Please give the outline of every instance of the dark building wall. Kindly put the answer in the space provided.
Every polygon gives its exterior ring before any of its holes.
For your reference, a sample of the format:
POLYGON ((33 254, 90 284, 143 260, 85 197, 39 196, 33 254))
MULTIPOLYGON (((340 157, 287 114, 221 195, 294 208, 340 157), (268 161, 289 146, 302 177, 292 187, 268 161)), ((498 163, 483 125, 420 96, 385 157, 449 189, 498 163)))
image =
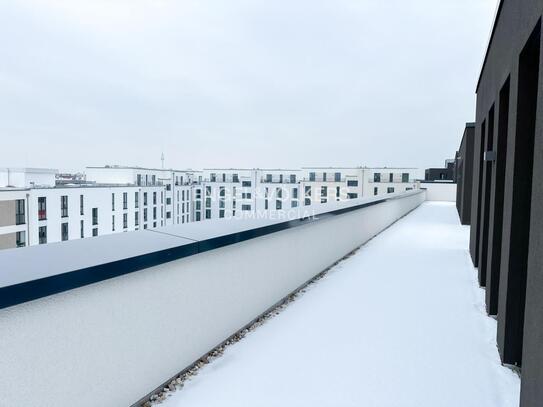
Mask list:
POLYGON ((480 284, 486 287, 486 302, 488 314, 498 314, 498 347, 503 363, 520 366, 522 380, 521 407, 543 406, 543 294, 543 204, 543 186, 536 174, 543 174, 543 102, 541 66, 541 17, 543 13, 543 0, 502 0, 477 88, 477 102, 473 168, 470 251, 474 263, 479 269, 480 284), (488 154, 484 160, 484 151, 492 151, 488 154))
POLYGON ((457 199, 456 204, 460 220, 463 225, 469 225, 471 220, 471 210, 472 192, 474 144, 475 128, 475 123, 467 123, 465 128, 460 146, 456 156, 457 199))
POLYGON ((443 180, 454 181, 454 166, 448 166, 450 167, 438 168, 429 168, 425 170, 425 181, 441 181, 443 180))

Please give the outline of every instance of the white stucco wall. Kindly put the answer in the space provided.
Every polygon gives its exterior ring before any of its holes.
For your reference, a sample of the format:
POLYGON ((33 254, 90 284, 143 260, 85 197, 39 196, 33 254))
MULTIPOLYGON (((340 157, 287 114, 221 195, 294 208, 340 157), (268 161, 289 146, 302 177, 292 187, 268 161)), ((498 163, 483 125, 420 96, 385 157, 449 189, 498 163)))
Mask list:
POLYGON ((347 213, 200 254, 31 302, 0 310, 0 406, 81 407, 91 406, 114 407, 130 405, 191 363, 302 284, 415 208, 425 199, 425 193, 418 193, 347 213))
POLYGON ((456 192, 457 184, 453 183, 421 183, 420 186, 421 189, 426 189, 427 200, 432 201, 441 201, 456 202, 456 192))

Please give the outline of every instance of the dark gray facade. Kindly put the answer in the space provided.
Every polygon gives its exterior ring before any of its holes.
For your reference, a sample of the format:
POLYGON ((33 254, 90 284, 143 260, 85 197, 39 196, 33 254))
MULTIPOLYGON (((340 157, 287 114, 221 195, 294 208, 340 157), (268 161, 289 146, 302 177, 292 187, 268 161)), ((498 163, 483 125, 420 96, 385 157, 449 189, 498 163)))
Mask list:
POLYGON ((425 170, 425 181, 456 181, 455 172, 455 160, 451 160, 450 162, 447 162, 445 166, 441 168, 429 168, 425 170))
POLYGON ((460 147, 456 155, 456 165, 457 195, 456 204, 460 220, 463 225, 469 225, 471 221, 472 184, 473 176, 474 141, 475 131, 475 123, 466 123, 460 147))
POLYGON ((470 251, 474 264, 478 269, 479 284, 486 288, 486 306, 489 314, 497 315, 498 325, 497 341, 503 363, 517 366, 521 372, 521 407, 543 406, 543 294, 543 186, 536 174, 543 174, 543 114, 541 70, 541 19, 543 12, 543 0, 501 0, 491 38, 477 87, 477 101, 474 143, 470 251))

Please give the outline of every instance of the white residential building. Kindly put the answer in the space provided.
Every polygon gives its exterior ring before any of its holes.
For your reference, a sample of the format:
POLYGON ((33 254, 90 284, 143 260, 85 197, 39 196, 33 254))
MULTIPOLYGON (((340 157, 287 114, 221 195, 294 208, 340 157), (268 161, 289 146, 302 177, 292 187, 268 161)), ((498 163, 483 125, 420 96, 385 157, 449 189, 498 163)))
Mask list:
POLYGON ((418 169, 414 168, 392 168, 383 167, 379 168, 364 168, 365 172, 363 188, 363 196, 365 197, 397 192, 401 192, 418 188, 418 184, 416 180, 418 169))
POLYGON ((115 166, 97 167, 87 167, 85 174, 58 174, 58 170, 42 169, 0 169, 0 249, 55 242, 129 231, 158 228, 164 226, 212 219, 268 216, 275 211, 283 211, 298 207, 404 191, 418 187, 415 181, 416 168, 316 167, 297 169, 207 169, 201 171, 115 166))
POLYGON ((202 178, 202 172, 190 170, 160 169, 136 167, 120 166, 115 165, 113 166, 91 167, 86 167, 86 172, 87 180, 92 180, 99 183, 114 184, 128 184, 135 185, 142 188, 151 187, 160 187, 162 192, 161 197, 161 203, 160 226, 186 223, 191 221, 192 205, 192 190, 195 183, 201 182, 202 178))
MULTIPOLYGON (((164 226, 173 217, 167 218, 166 187, 160 184, 139 186, 121 179, 114 180, 110 183, 89 181, 74 183, 57 183, 55 177, 58 170, 28 169, 0 169, 0 249, 57 242, 107 234, 164 226)), ((190 221, 190 193, 180 194, 180 201, 183 196, 187 214, 184 221, 190 221)))
POLYGON ((417 168, 390 168, 344 167, 305 167, 301 170, 303 174, 302 183, 304 205, 309 205, 349 199, 354 199, 403 191, 416 188, 416 179, 417 168))
POLYGON ((256 216, 261 216, 267 211, 288 209, 299 205, 300 170, 274 169, 236 169, 204 169, 202 184, 195 187, 194 221, 221 218, 256 216))

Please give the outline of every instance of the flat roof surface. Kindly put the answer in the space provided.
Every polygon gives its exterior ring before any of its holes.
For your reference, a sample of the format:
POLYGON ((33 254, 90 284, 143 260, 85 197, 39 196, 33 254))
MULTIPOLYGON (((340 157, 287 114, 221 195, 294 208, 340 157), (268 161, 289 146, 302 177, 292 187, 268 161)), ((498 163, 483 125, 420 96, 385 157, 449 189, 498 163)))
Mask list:
POLYGON ((127 169, 144 170, 153 171, 176 172, 200 172, 199 170, 195 170, 187 169, 182 170, 170 168, 151 168, 135 166, 112 165, 107 165, 105 166, 88 166, 85 168, 90 169, 127 169))
POLYGON ((468 252, 469 227, 460 225, 454 203, 427 202, 370 241, 351 257, 341 262, 282 312, 249 334, 240 342, 227 348, 224 355, 204 367, 185 386, 160 405, 165 407, 240 406, 274 407, 281 406, 312 407, 318 406, 419 407, 519 407, 520 378, 511 370, 501 365, 496 345, 496 321, 485 314, 484 291, 478 287, 476 270, 472 267, 468 252))

